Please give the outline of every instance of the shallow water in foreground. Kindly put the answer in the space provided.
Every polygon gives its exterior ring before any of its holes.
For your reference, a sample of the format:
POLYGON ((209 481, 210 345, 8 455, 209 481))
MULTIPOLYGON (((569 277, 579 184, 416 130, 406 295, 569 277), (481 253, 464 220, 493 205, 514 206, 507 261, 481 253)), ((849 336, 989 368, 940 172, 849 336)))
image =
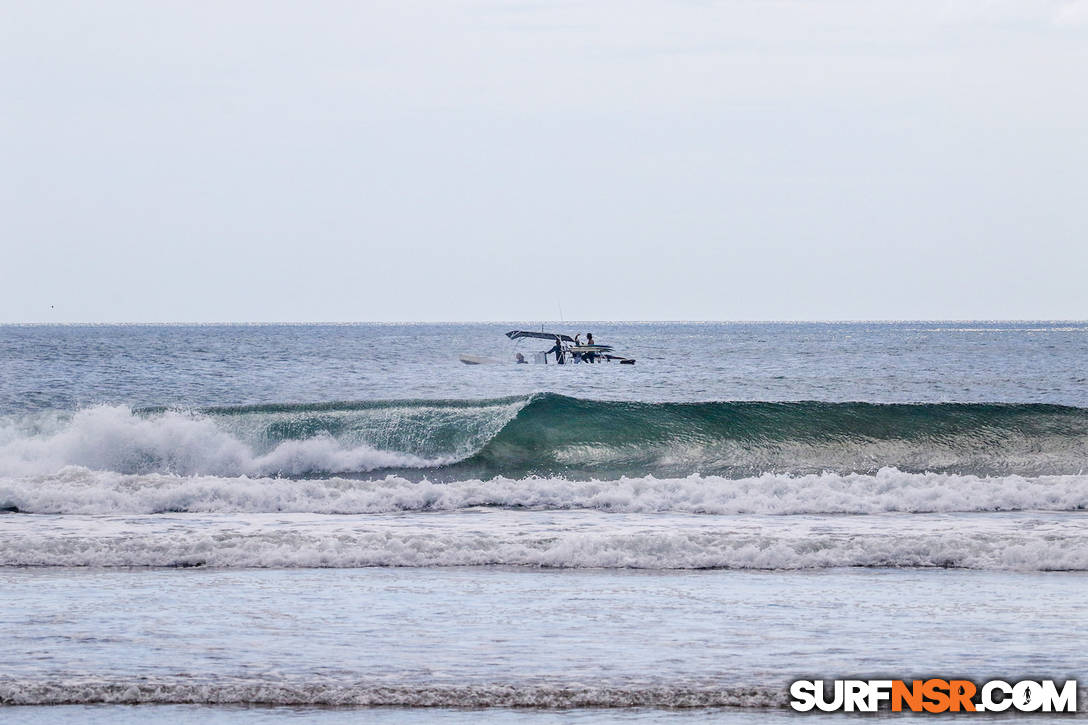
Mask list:
MULTIPOLYGON (((5 569, 0 572, 0 628, 9 633, 0 643, 0 699, 11 704, 197 704, 212 705, 497 707, 580 708, 725 706, 774 712, 783 706, 788 683, 797 678, 950 675, 968 672, 973 679, 1076 678, 1088 669, 1088 603, 1083 596, 1086 574, 884 569, 828 569, 808 572, 547 570, 496 567, 259 570, 195 570, 5 569)), ((587 711, 586 721, 608 721, 616 712, 587 711)))

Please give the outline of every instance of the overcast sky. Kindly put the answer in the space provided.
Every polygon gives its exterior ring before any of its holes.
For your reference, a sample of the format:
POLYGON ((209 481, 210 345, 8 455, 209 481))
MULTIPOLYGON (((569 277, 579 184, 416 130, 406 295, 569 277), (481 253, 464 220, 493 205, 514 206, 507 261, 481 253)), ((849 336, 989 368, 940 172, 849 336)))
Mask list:
POLYGON ((661 320, 1088 318, 1088 0, 724 0, 720 2, 444 0, 262 2, 0 0, 0 321, 241 321, 528 320, 566 319, 661 320))

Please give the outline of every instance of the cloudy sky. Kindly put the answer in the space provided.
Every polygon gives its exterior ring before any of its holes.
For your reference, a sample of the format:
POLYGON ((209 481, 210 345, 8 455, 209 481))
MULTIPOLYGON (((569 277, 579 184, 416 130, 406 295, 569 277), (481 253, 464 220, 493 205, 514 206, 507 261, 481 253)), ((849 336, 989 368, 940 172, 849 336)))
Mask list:
POLYGON ((661 0, 415 0, 9 2, 0 11, 0 321, 307 321, 556 319, 613 319, 756 320, 795 319, 1088 318, 1088 1, 1043 0, 661 0))

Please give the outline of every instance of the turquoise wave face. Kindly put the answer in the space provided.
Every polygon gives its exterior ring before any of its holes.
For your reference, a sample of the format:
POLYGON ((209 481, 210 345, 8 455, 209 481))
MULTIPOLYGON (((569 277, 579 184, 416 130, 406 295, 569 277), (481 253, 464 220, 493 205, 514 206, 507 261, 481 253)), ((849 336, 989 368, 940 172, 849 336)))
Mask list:
MULTIPOLYGON (((363 447, 404 457, 375 460, 357 470, 324 466, 321 460, 293 464, 290 470, 263 469, 264 473, 298 475, 335 472, 379 477, 390 473, 434 480, 495 477, 560 476, 568 479, 703 475, 748 476, 761 473, 874 472, 885 466, 916 472, 929 471, 986 475, 1079 473, 1088 459, 1088 409, 1038 404, 898 404, 795 402, 656 403, 595 401, 547 393, 485 400, 415 400, 209 408, 198 413, 260 456, 269 456, 286 445, 317 440, 347 450, 363 447)), ((166 415, 161 409, 142 411, 144 416, 166 415)))
POLYGON ((536 397, 464 464, 488 472, 523 475, 582 475, 612 477, 636 475, 679 476, 693 474, 738 476, 762 473, 859 472, 873 472, 887 465, 907 471, 932 471, 989 474, 1078 473, 1088 456, 1088 410, 1050 405, 981 404, 893 404, 797 402, 787 403, 745 402, 672 403, 604 402, 545 395, 536 397))
POLYGON ((424 459, 457 460, 465 458, 478 451, 498 434, 531 399, 523 395, 503 398, 482 400, 425 400, 369 401, 207 408, 199 411, 261 453, 266 453, 285 442, 331 437, 344 446, 367 446, 380 450, 404 454, 424 459))

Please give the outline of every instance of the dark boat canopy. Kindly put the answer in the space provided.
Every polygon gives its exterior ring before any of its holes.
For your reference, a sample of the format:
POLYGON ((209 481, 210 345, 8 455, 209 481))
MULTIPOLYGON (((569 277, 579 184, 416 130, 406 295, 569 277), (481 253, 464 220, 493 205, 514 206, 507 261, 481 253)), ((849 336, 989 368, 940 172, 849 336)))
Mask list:
POLYGON ((529 331, 514 330, 506 333, 507 337, 513 340, 527 338, 543 339, 553 341, 558 338, 560 341, 574 343, 573 338, 564 334, 529 331))

